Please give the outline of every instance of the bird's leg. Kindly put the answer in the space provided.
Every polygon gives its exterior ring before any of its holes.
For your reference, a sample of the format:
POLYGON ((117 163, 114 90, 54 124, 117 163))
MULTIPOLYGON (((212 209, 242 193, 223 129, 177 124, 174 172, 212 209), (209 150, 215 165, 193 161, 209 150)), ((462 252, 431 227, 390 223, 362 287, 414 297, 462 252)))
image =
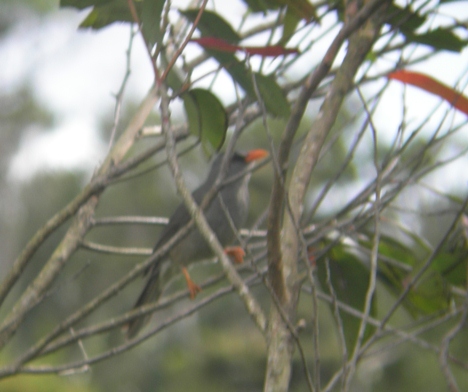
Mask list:
POLYGON ((202 290, 200 286, 199 286, 191 279, 188 271, 186 267, 182 267, 182 271, 186 280, 187 285, 190 293, 190 299, 194 299, 198 293, 202 290))
POLYGON ((238 246, 232 246, 230 247, 226 247, 224 250, 225 254, 231 256, 236 264, 242 264, 244 260, 245 252, 242 247, 238 246))

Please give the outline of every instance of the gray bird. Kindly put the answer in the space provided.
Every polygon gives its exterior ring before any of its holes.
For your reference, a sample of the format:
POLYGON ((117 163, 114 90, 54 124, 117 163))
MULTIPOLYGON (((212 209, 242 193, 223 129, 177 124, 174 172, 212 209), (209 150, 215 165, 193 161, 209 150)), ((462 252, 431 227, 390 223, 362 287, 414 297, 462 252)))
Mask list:
MULTIPOLYGON (((248 213, 249 199, 248 184, 252 173, 246 171, 253 162, 269 155, 266 150, 256 149, 250 151, 246 154, 235 153, 229 162, 225 180, 226 184, 212 200, 205 210, 205 216, 209 225, 215 233, 221 245, 225 247, 232 243, 236 237, 236 232, 244 223, 248 213), (243 172, 244 175, 235 177, 243 172)), ((134 307, 135 308, 157 300, 160 295, 165 284, 169 282, 173 275, 178 273, 182 268, 192 299, 200 289, 189 277, 186 267, 194 262, 209 258, 213 256, 211 248, 197 228, 193 226, 191 231, 181 240, 177 243, 169 253, 169 258, 163 259, 150 266, 146 272, 147 282, 134 307)), ((184 204, 182 203, 175 211, 160 236, 154 250, 165 243, 192 219, 184 204)), ((213 186, 219 174, 224 154, 219 154, 214 160, 207 178, 203 184, 192 193, 194 200, 200 205, 205 195, 213 186)), ((135 337, 150 319, 151 315, 146 315, 128 322, 126 334, 128 339, 135 337)), ((236 259, 242 258, 236 248, 233 252, 236 259)))

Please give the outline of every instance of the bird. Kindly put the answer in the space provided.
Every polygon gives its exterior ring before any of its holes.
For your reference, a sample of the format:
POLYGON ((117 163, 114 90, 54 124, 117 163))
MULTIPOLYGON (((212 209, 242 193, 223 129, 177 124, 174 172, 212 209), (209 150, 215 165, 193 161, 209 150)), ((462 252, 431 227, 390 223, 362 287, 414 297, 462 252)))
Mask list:
MULTIPOLYGON (((204 211, 208 224, 215 233, 220 243, 225 249, 225 253, 231 253, 237 262, 242 262, 244 253, 241 247, 228 247, 236 238, 237 231, 245 222, 247 216, 249 204, 249 196, 248 185, 251 175, 251 168, 255 162, 268 156, 268 151, 261 149, 254 149, 244 154, 235 151, 229 161, 224 182, 219 191, 212 199, 204 211)), ((201 289, 191 280, 186 267, 193 263, 214 256, 211 248, 194 224, 189 233, 178 242, 169 252, 169 256, 150 265, 145 273, 147 280, 145 285, 135 304, 134 309, 148 303, 156 301, 160 296, 165 284, 176 274, 181 271, 185 277, 192 300, 201 289)), ((163 245, 191 220, 191 216, 184 203, 180 203, 170 218, 168 223, 161 233, 153 251, 163 245)), ((219 175, 225 153, 220 153, 215 157, 205 182, 192 193, 193 198, 199 206, 204 197, 213 187, 219 175)), ((127 339, 134 338, 149 321, 152 315, 144 315, 129 322, 125 327, 127 339)))

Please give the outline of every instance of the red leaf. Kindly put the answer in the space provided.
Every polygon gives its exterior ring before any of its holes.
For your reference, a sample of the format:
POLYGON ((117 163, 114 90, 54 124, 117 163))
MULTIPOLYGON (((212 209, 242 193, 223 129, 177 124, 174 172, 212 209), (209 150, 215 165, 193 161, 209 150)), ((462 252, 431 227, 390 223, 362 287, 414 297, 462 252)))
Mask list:
POLYGON ((254 47, 233 45, 222 39, 217 38, 213 37, 203 37, 190 40, 197 43, 206 49, 211 49, 226 52, 233 53, 237 51, 242 51, 248 54, 253 55, 259 55, 264 57, 269 56, 277 57, 281 55, 294 54, 300 52, 296 49, 288 49, 278 45, 259 47, 254 47))
POLYGON ((197 43, 203 47, 207 49, 212 49, 221 51, 226 52, 233 53, 240 49, 240 46, 230 44, 225 40, 213 37, 203 37, 190 40, 197 43))
POLYGON ((457 109, 468 115, 468 98, 463 95, 452 88, 426 75, 421 73, 403 70, 399 70, 388 74, 388 78, 391 79, 398 80, 406 84, 411 84, 436 95, 444 99, 457 109))
POLYGON ((296 54, 300 52, 296 49, 288 49, 278 45, 272 45, 274 46, 256 47, 242 47, 239 49, 251 55, 255 54, 263 56, 263 57, 270 56, 276 57, 277 56, 291 54, 296 54))

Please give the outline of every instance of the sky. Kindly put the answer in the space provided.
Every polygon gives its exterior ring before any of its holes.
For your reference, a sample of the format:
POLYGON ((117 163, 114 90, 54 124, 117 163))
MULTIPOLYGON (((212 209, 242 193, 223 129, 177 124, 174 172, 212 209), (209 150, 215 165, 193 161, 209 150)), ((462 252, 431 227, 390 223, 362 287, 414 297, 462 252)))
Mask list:
MULTIPOLYGON (((7 60, 0 62, 0 90, 6 92, 18 87, 26 80, 30 82, 37 97, 55 116, 54 126, 45 133, 33 128, 24 131, 20 149, 12 161, 9 173, 11 179, 27 180, 39 170, 60 167, 67 168, 83 167, 91 172, 104 157, 108 147, 97 137, 97 119, 102 118, 102 113, 112 113, 115 105, 114 95, 118 90, 125 72, 126 56, 130 34, 129 25, 117 24, 99 31, 77 30, 78 25, 87 13, 66 9, 52 12, 37 19, 33 17, 18 24, 0 44, 0 57, 7 60)), ((468 55, 466 49, 462 54, 443 52, 429 62, 412 68, 429 74, 454 87, 461 79, 461 86, 466 92, 468 55)), ((127 89, 126 99, 140 101, 152 84, 152 73, 140 37, 136 37, 133 43, 130 78, 127 89)), ((378 124, 391 129, 397 129, 400 119, 399 110, 394 107, 395 100, 401 100, 402 86, 399 82, 391 82, 375 117, 378 124)), ((439 99, 415 88, 407 88, 407 105, 410 119, 424 118, 424 113, 430 112, 439 104, 439 99)), ((463 20, 468 18, 468 7, 457 5, 443 8, 447 14, 455 15, 463 20)), ((375 86, 365 87, 369 94, 385 81, 383 77, 375 86)), ((433 113, 432 123, 437 124, 440 117, 433 113)), ((457 113, 456 122, 465 119, 457 113)), ((448 106, 443 106, 440 112, 441 116, 448 106)), ((236 13, 230 9, 230 17, 236 13)))
MULTIPOLYGON (((38 168, 62 166, 66 168, 84 165, 90 167, 97 165, 106 150, 98 138, 96 120, 100 118, 100 113, 112 113, 115 103, 114 95, 118 90, 125 72, 125 52, 128 46, 130 31, 128 26, 116 26, 97 32, 86 30, 78 31, 77 27, 85 15, 71 10, 52 12, 32 26, 34 33, 31 35, 31 25, 26 22, 17 26, 0 48, 0 57, 9 59, 0 65, 0 85, 2 90, 7 91, 21 85, 25 79, 29 81, 36 96, 55 116, 54 128, 45 133, 33 129, 25 131, 20 150, 13 160, 9 175, 14 178, 29 178, 38 168)), ((151 74, 147 62, 135 60, 132 64, 132 74, 128 90, 128 97, 138 98, 145 94, 151 83, 151 74)), ((143 57, 142 45, 135 41, 134 58, 143 57)))

